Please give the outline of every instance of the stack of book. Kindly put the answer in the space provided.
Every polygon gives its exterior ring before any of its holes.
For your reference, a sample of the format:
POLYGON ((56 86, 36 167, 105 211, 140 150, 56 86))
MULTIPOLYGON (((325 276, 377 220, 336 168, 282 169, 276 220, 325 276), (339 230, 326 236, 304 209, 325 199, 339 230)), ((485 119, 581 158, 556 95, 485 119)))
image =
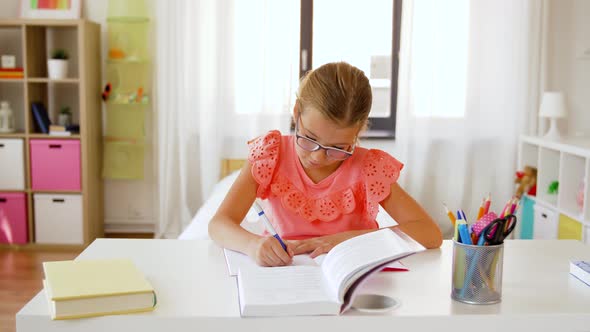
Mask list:
POLYGON ((24 71, 22 67, 18 67, 20 68, 0 68, 0 79, 4 78, 13 79, 23 78, 24 76, 24 71))
POLYGON ((70 136, 74 133, 75 134, 79 133, 79 125, 59 126, 61 125, 50 125, 49 128, 49 135, 54 136, 70 136))

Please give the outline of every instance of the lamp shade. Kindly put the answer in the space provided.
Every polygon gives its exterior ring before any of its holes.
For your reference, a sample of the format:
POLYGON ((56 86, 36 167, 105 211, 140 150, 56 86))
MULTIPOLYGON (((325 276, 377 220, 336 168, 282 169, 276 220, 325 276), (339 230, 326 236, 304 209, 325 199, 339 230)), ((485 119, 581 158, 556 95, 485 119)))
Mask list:
POLYGON ((564 94, 561 92, 553 92, 545 92, 543 95, 539 113, 539 117, 554 118, 559 118, 566 117, 567 113, 564 94))

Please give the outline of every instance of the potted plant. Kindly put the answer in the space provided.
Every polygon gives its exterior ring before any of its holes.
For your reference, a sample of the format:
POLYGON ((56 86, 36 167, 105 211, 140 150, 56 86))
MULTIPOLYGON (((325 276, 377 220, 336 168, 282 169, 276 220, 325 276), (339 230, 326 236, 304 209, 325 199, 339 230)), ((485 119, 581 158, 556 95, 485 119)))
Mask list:
POLYGON ((69 57, 67 53, 64 49, 56 49, 52 54, 51 59, 48 60, 48 70, 49 78, 54 79, 62 79, 67 77, 68 67, 68 59, 69 57))
POLYGON ((58 116, 58 123, 60 126, 67 127, 72 124, 72 114, 69 107, 62 107, 58 116))

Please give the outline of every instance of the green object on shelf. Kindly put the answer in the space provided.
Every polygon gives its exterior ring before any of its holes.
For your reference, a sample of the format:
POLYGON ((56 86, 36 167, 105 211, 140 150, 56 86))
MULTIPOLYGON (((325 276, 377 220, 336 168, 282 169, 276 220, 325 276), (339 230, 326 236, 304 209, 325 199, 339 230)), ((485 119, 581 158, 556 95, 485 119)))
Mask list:
POLYGON ((547 193, 550 194, 557 194, 558 192, 559 182, 557 181, 553 181, 549 184, 547 193))
POLYGON ((57 49, 52 52, 52 54, 51 59, 66 60, 70 57, 68 55, 65 49, 57 49))

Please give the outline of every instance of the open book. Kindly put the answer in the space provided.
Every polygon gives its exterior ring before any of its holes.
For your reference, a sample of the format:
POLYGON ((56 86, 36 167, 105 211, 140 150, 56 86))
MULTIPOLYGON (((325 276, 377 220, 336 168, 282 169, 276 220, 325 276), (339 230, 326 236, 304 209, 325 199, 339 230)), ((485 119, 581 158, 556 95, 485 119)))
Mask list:
MULTIPOLYGON (((239 269, 244 268, 257 266, 256 262, 246 254, 225 248, 224 249, 224 255, 229 276, 237 276, 239 269)), ((327 255, 325 253, 314 258, 312 258, 307 254, 294 255, 291 266, 320 266, 327 255)), ((401 261, 395 261, 388 264, 381 270, 384 271, 392 272, 401 271, 410 271, 401 261)))
POLYGON ((303 265, 267 268, 249 265, 241 268, 238 273, 238 286, 241 316, 287 316, 310 315, 338 315, 349 308, 354 296, 354 292, 360 283, 373 273, 379 271, 389 263, 426 249, 401 231, 386 228, 355 237, 336 245, 326 256, 320 266, 303 265))

